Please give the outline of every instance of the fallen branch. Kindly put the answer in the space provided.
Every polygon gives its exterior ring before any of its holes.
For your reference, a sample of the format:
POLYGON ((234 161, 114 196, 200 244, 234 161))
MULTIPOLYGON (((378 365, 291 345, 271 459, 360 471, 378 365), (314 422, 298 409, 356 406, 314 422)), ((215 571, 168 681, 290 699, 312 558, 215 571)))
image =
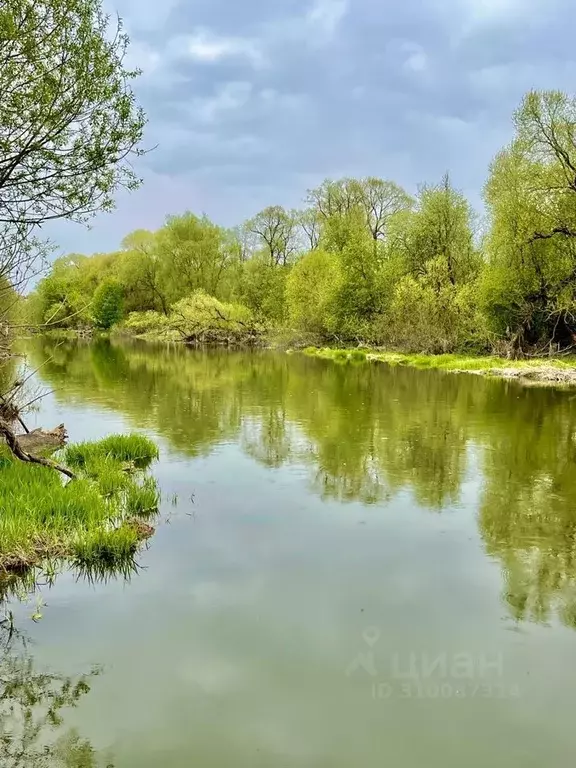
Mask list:
POLYGON ((23 462, 36 464, 58 471, 73 480, 77 477, 72 471, 56 462, 49 459, 31 454, 24 450, 19 441, 19 439, 10 426, 4 421, 0 419, 0 435, 4 436, 7 446, 15 457, 23 462))

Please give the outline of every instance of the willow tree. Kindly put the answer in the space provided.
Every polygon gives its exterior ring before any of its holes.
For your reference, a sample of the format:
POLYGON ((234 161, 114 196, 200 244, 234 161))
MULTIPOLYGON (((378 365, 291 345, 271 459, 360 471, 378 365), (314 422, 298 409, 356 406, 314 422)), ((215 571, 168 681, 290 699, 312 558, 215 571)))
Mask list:
MULTIPOLYGON (((20 288, 43 252, 39 230, 45 222, 61 219, 84 222, 99 211, 113 209, 115 193, 121 188, 134 189, 141 183, 130 161, 143 152, 140 145, 145 121, 144 112, 137 106, 130 82, 140 73, 124 66, 129 41, 119 19, 112 25, 99 0, 3 0, 0 7, 0 276, 20 288)), ((3 422, 4 435, 9 427, 3 422)))
POLYGON ((516 134, 512 143, 495 159, 486 189, 486 199, 492 222, 491 234, 488 243, 489 262, 484 289, 487 314, 496 333, 508 335, 516 352, 527 346, 540 345, 547 348, 549 342, 562 346, 571 346, 576 338, 576 99, 557 91, 529 92, 515 115, 516 134))

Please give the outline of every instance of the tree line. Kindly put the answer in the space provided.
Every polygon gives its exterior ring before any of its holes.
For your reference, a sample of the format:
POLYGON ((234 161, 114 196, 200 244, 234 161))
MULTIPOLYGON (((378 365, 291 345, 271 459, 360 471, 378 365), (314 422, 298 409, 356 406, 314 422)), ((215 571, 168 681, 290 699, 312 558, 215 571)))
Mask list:
POLYGON ((571 348, 576 338, 576 99, 559 92, 529 92, 514 116, 515 136, 493 161, 484 191, 487 219, 481 223, 466 197, 454 187, 447 174, 438 184, 421 186, 414 197, 393 181, 377 178, 328 180, 308 192, 301 211, 271 205, 232 231, 190 212, 169 217, 157 232, 139 230, 128 235, 117 252, 87 256, 73 254, 57 260, 26 303, 30 318, 39 323, 68 328, 92 326, 108 328, 119 322, 136 331, 176 328, 186 317, 185 328, 239 323, 329 342, 381 344, 434 353, 468 350, 506 352, 513 355, 571 348))

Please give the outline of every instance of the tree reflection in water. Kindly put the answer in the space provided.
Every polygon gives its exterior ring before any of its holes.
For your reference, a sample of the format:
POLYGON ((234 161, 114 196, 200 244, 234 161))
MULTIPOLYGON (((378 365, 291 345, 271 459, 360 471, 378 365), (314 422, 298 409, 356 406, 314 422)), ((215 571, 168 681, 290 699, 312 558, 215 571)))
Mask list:
POLYGON ((374 504, 393 499, 399 492, 409 492, 419 506, 437 513, 461 503, 465 478, 469 477, 481 490, 465 500, 475 506, 480 534, 488 554, 502 565, 504 602, 514 619, 544 622, 556 614, 567 626, 576 627, 576 398, 568 392, 549 389, 533 389, 484 377, 370 364, 343 365, 299 355, 264 352, 190 350, 133 343, 108 342, 55 344, 52 340, 37 338, 29 346, 33 365, 43 364, 41 375, 63 402, 88 403, 119 412, 136 426, 149 428, 165 437, 174 448, 191 457, 206 455, 223 442, 236 442, 247 455, 268 468, 297 464, 308 467, 311 487, 324 498, 374 504))

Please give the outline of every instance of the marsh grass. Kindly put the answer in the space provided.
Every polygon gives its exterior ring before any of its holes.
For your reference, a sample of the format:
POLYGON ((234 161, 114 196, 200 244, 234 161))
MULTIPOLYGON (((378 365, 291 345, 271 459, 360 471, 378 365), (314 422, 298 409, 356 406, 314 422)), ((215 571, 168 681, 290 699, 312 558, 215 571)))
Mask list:
POLYGON ((451 371, 495 371, 506 368, 528 369, 545 367, 568 370, 576 370, 576 356, 561 359, 551 358, 541 358, 522 360, 511 360, 495 356, 482 356, 451 354, 430 355, 424 354, 407 354, 374 350, 320 348, 308 347, 303 352, 308 355, 333 360, 339 363, 361 362, 366 361, 386 362, 390 365, 399 365, 413 367, 421 369, 433 369, 451 371))
POLYGON ((133 462, 136 466, 145 467, 158 457, 158 450, 155 444, 143 435, 133 434, 131 435, 113 435, 96 442, 89 442, 74 444, 67 447, 64 453, 66 463, 72 468, 81 468, 92 462, 106 459, 124 462, 133 462))
POLYGON ((155 481, 152 477, 146 477, 141 484, 133 483, 127 488, 126 496, 125 500, 126 514, 133 517, 138 516, 146 517, 155 513, 159 507, 160 501, 160 495, 158 487, 155 481))
POLYGON ((147 438, 139 435, 109 437, 102 441, 69 446, 62 452, 65 463, 78 472, 78 479, 64 483, 58 473, 45 467, 23 463, 13 459, 6 448, 0 447, 0 569, 7 571, 23 570, 50 558, 69 559, 79 567, 93 567, 99 563, 105 566, 132 559, 141 540, 153 530, 148 526, 145 530, 127 523, 132 516, 151 516, 157 512, 160 499, 156 481, 138 468, 149 465, 158 455, 157 447, 147 438))

